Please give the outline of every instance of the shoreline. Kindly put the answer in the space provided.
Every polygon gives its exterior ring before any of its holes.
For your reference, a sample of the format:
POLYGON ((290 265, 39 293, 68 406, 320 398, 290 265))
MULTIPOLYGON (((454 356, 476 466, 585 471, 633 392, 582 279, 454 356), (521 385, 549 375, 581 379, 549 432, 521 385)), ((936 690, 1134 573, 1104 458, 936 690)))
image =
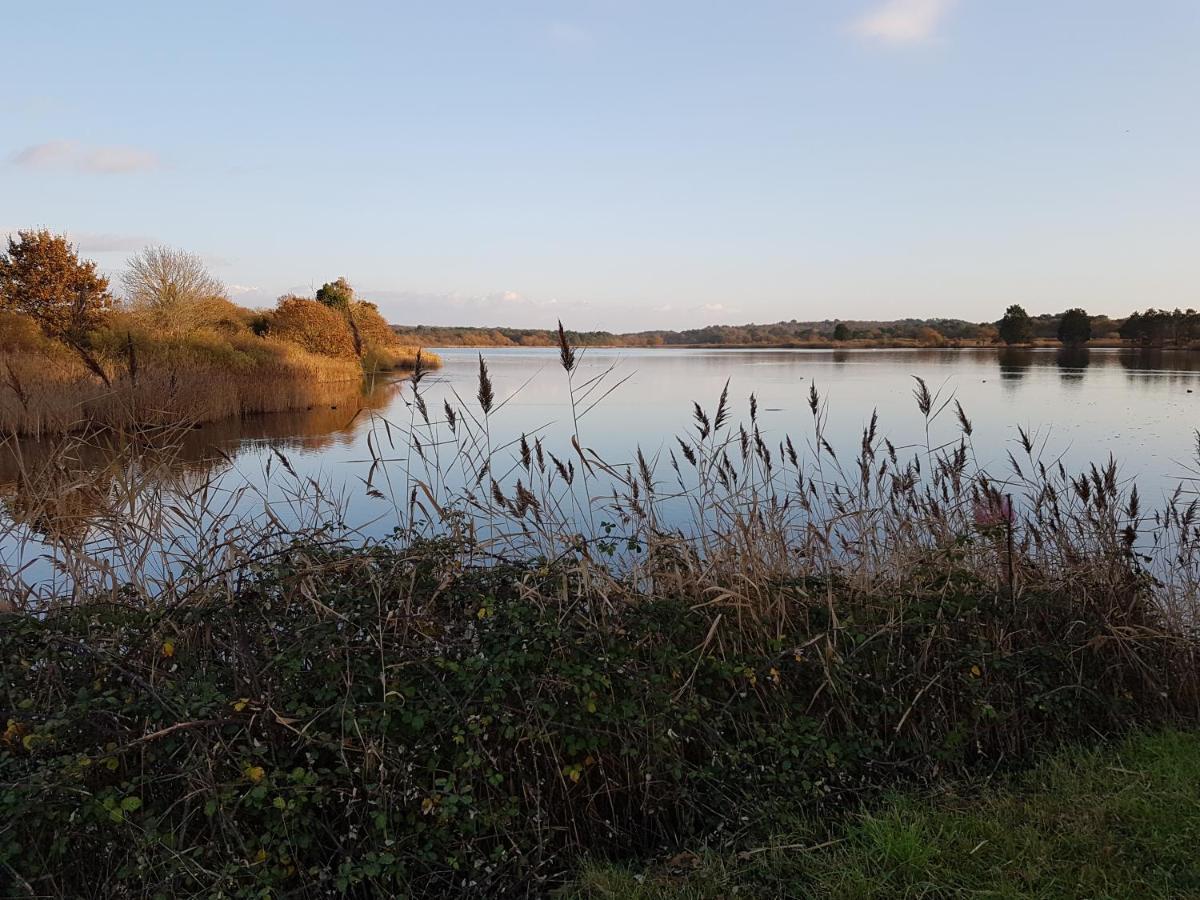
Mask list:
MULTIPOLYGON (((1097 349, 1112 349, 1151 352, 1200 350, 1200 346, 1145 347, 1114 339, 1100 339, 1078 346, 1066 346, 1052 340, 1010 345, 986 342, 951 342, 938 346, 903 341, 837 342, 784 342, 780 343, 710 344, 702 343, 646 345, 640 344, 600 343, 583 345, 579 349, 678 350, 823 350, 827 351, 904 349, 909 350, 1012 350, 1062 350, 1070 352, 1097 349)), ((558 345, 549 342, 533 344, 497 344, 441 343, 428 345, 430 350, 471 350, 554 349, 558 345)))

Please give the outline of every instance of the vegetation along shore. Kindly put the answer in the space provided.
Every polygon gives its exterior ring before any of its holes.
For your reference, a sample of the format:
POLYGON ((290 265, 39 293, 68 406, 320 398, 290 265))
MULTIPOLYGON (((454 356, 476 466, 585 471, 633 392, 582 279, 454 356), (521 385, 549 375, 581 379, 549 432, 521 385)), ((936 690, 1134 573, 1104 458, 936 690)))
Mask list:
MULTIPOLYGON (((250 310, 234 304, 197 256, 168 248, 148 247, 130 260, 122 279, 123 299, 117 299, 93 262, 80 259, 65 237, 42 231, 19 231, 0 260, 0 431, 29 435, 60 433, 94 426, 125 427, 205 421, 270 411, 305 409, 321 403, 352 402, 364 376, 413 367, 418 350, 401 342, 373 305, 358 298, 344 278, 322 286, 315 299, 287 296, 271 310, 250 310)), ((425 353, 423 365, 437 366, 436 355, 425 353)))
MULTIPOLYGON (((1011 305, 1000 320, 984 324, 949 318, 882 320, 793 320, 770 324, 716 325, 678 331, 656 330, 622 333, 603 331, 567 332, 572 343, 583 346, 628 347, 817 349, 829 348, 982 347, 998 344, 1033 346, 1081 346, 1190 347, 1200 341, 1200 313, 1193 309, 1172 311, 1151 309, 1121 319, 1091 315, 1078 307, 1061 313, 1031 316, 1019 305, 1011 305)), ((556 346, 558 338, 554 329, 534 329, 434 326, 393 326, 397 334, 406 341, 437 347, 556 346)))
MULTIPOLYGON (((604 459, 590 448, 583 413, 610 374, 581 376, 576 347, 559 331, 560 358, 574 432, 561 448, 534 436, 494 446, 503 406, 482 358, 475 387, 436 409, 423 400, 423 367, 409 377, 404 418, 377 422, 364 490, 393 487, 395 528, 388 539, 368 542, 340 525, 335 500, 302 477, 273 493, 312 506, 303 526, 223 515, 201 474, 175 486, 158 436, 127 433, 121 487, 105 493, 86 536, 49 530, 55 496, 33 476, 24 485, 25 520, 50 541, 61 578, 48 588, 5 570, 0 638, 0 868, 21 897, 552 896, 950 896, 1008 886, 1007 896, 1122 896, 1123 884, 1180 897, 1200 876, 1179 842, 1197 833, 1193 806, 1149 811, 1195 787, 1191 732, 1200 724, 1200 521, 1187 485, 1151 511, 1112 461, 1069 473, 1027 434, 999 472, 977 465, 969 411, 914 380, 914 403, 928 440, 908 449, 893 447, 870 415, 855 447, 830 445, 827 402, 809 385, 807 435, 772 434, 761 425, 756 398, 698 397, 690 428, 657 457, 632 446, 623 460, 604 459), (1051 865, 1046 848, 1060 806, 1079 840, 1051 865), (1126 837, 1096 870, 1079 861, 1112 825, 1126 837), (1136 730, 1159 735, 1107 750, 1088 749, 1136 730), (1042 785, 1042 807, 1018 797, 1042 785)), ((14 522, 9 539, 38 539, 14 522)), ((276 476, 293 478, 284 452, 276 476)))

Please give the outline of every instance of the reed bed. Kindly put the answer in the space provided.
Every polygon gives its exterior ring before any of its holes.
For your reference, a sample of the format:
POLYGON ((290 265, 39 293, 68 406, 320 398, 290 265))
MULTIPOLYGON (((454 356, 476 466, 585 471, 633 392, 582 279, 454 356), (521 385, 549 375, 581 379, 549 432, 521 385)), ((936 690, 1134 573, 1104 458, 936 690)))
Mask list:
POLYGON ((1004 473, 976 466, 969 412, 915 380, 914 403, 928 436, 922 447, 893 447, 870 414, 856 448, 832 447, 824 432, 829 411, 815 384, 807 387, 812 430, 801 438, 764 431, 753 395, 736 411, 728 390, 693 409, 693 428, 664 454, 606 461, 587 447, 588 412, 622 382, 613 369, 590 373, 560 327, 560 362, 569 387, 568 436, 560 447, 535 434, 505 444, 492 440, 509 397, 498 396, 482 355, 474 393, 430 407, 420 360, 407 384, 405 420, 371 417, 370 459, 357 489, 393 499, 394 535, 366 542, 346 525, 339 493, 298 475, 284 452, 273 457, 281 488, 251 517, 244 495, 210 474, 177 479, 156 462, 163 436, 131 433, 110 465, 110 481, 84 534, 52 530, 49 497, 12 537, 45 541, 59 576, 48 590, 7 565, 1 587, 9 613, 1 622, 0 869, 30 896, 543 896, 568 877, 584 857, 632 858, 740 829, 749 814, 786 798, 829 812, 898 784, 1024 764, 1048 748, 1158 722, 1195 723, 1200 710, 1197 628, 1197 503, 1183 486, 1159 511, 1148 511, 1112 461, 1069 473, 1024 431, 1004 473))
MULTIPOLYGON (((262 413, 303 409, 325 402, 339 389, 353 391, 365 375, 363 361, 316 355, 283 341, 267 338, 214 336, 210 340, 194 336, 179 340, 161 338, 119 345, 86 361, 63 348, 0 352, 0 432, 34 436, 59 434, 102 426, 124 431, 171 424, 193 424, 262 413)), ((413 367, 418 351, 413 348, 394 348, 370 355, 368 375, 413 367)))

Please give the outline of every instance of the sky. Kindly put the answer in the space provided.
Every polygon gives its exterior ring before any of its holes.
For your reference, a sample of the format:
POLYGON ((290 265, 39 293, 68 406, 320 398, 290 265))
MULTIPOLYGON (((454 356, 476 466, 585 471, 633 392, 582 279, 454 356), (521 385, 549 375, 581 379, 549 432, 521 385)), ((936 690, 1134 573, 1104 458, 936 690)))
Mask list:
POLYGON ((200 254, 238 302, 259 307, 343 275, 396 323, 493 325, 628 330, 798 319, 865 319, 942 316, 994 321, 1014 301, 1036 314, 1077 306, 1116 316, 1138 306, 1200 307, 1200 7, 1198 0, 580 0, 484 2, 54 2, 3 0, 7 83, 0 101, 0 233, 34 226, 65 232, 105 271, 117 276, 129 255, 146 244, 166 244, 200 254))

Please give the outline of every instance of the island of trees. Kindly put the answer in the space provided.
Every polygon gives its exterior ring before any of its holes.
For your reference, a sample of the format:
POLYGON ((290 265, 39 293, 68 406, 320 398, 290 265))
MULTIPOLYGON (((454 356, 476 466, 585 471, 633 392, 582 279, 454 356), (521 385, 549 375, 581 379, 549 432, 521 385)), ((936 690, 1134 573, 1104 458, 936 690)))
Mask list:
MULTIPOLYGON (((401 340, 371 303, 357 297, 344 277, 324 285, 313 298, 285 295, 272 310, 251 310, 235 304, 197 255, 166 247, 147 247, 128 261, 119 298, 92 261, 81 259, 65 236, 32 229, 10 237, 0 267, 0 431, 22 434, 62 433, 92 426, 134 426, 206 421, 261 412, 309 408, 339 395, 356 394, 364 376, 415 365, 418 351, 401 340)), ((437 365, 436 356, 423 354, 422 364, 437 365)))

